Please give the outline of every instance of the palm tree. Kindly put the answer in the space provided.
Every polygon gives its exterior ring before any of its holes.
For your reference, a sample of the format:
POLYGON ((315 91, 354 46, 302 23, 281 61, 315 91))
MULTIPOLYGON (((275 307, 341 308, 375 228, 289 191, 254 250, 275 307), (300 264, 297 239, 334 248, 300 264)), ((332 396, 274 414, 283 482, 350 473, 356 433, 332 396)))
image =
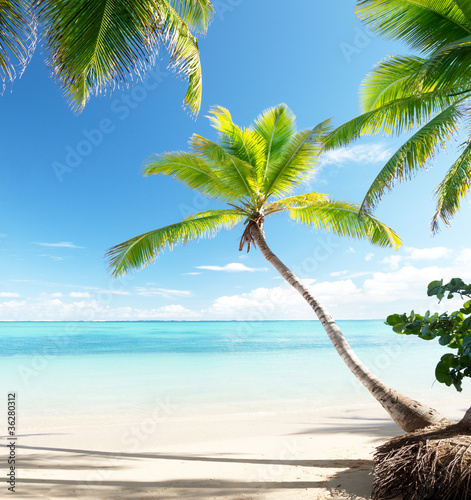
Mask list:
POLYGON ((401 242, 395 232, 366 212, 359 215, 359 206, 352 203, 331 200, 327 195, 318 193, 296 194, 292 193, 314 170, 321 143, 329 128, 329 121, 322 122, 311 130, 296 131, 294 114, 284 105, 280 105, 262 113, 250 128, 242 128, 234 124, 228 110, 218 106, 212 109, 210 119, 212 126, 219 132, 219 142, 214 142, 195 134, 190 141, 192 152, 175 152, 154 156, 148 160, 144 170, 145 175, 162 174, 171 176, 212 199, 227 203, 228 208, 197 213, 177 223, 135 237, 110 249, 107 254, 113 274, 117 276, 142 267, 153 261, 165 247, 185 243, 213 235, 223 228, 231 229, 242 221, 245 225, 238 250, 257 246, 265 257, 291 286, 301 294, 317 315, 334 346, 348 367, 383 406, 399 426, 406 430, 416 429, 441 421, 441 417, 433 410, 409 399, 388 388, 357 358, 339 328, 326 309, 268 247, 263 230, 265 218, 279 212, 287 212, 293 220, 312 228, 332 232, 336 235, 367 239, 378 246, 397 248, 401 242))
POLYGON ((361 105, 363 114, 334 130, 326 141, 325 150, 345 145, 362 135, 369 135, 381 132, 386 135, 412 132, 411 136, 390 158, 373 181, 362 204, 362 210, 371 210, 380 201, 386 190, 391 190, 396 183, 409 179, 420 169, 428 166, 432 158, 453 138, 460 138, 461 124, 465 123, 465 139, 460 145, 458 158, 451 166, 436 190, 436 208, 431 224, 433 233, 438 230, 440 220, 448 226, 460 207, 460 202, 471 189, 471 138, 468 121, 471 90, 471 3, 467 0, 357 0, 357 14, 368 27, 387 38, 400 40, 419 52, 420 56, 393 56, 381 61, 364 80, 361 91, 361 105))
POLYGON ((197 39, 191 32, 205 33, 211 18, 213 10, 210 0, 135 0, 124 2, 113 0, 9 0, 0 3, 0 76, 4 85, 15 78, 17 67, 21 74, 35 49, 38 30, 44 37, 48 55, 48 64, 74 110, 82 110, 91 95, 110 91, 117 87, 128 86, 134 78, 140 79, 154 63, 159 47, 166 47, 170 60, 169 66, 189 81, 185 102, 193 113, 198 114, 201 100, 201 71, 197 39))

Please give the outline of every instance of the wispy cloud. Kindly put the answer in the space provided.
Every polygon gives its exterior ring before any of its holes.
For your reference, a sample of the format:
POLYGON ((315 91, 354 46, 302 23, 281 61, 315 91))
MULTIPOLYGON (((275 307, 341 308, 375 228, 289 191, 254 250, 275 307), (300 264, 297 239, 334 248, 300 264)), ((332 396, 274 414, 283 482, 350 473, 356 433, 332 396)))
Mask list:
POLYGON ((196 268, 201 269, 214 271, 233 272, 248 272, 267 271, 267 268, 252 268, 245 265, 241 263, 230 263, 224 266, 196 266, 196 268))
POLYGON ((360 163, 375 164, 383 162, 389 159, 391 155, 391 151, 385 148, 384 144, 378 143, 377 144, 359 145, 336 149, 332 151, 328 151, 321 156, 319 166, 323 166, 333 164, 342 166, 348 163, 360 163))
POLYGON ((161 288, 151 288, 137 287, 136 290, 138 295, 145 296, 153 296, 172 297, 170 296, 185 297, 191 295, 191 292, 186 290, 176 290, 161 288))
POLYGON ((48 243, 44 242, 34 242, 33 244, 46 247, 65 248, 83 249, 84 247, 73 244, 75 243, 69 242, 48 243))
POLYGON ((46 257, 52 259, 54 261, 60 261, 64 260, 64 257, 61 257, 48 254, 43 254, 39 256, 42 257, 46 257))
POLYGON ((20 296, 20 294, 12 292, 0 292, 0 297, 3 298, 19 298, 20 296))
POLYGON ((93 296, 89 293, 87 292, 70 292, 69 297, 74 298, 90 298, 93 296))
POLYGON ((365 255, 365 260, 368 261, 372 260, 375 254, 370 252, 365 255))
POLYGON ((181 275, 183 276, 190 275, 200 275, 203 273, 199 272, 190 272, 186 273, 182 273, 181 275))

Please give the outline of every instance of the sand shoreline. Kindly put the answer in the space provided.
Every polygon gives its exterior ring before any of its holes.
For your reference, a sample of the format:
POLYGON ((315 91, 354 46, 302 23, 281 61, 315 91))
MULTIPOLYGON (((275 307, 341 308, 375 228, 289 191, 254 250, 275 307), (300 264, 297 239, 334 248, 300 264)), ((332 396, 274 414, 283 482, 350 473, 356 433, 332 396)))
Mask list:
POLYGON ((107 499, 128 498, 191 499, 270 500, 293 499, 367 499, 371 490, 372 451, 379 443, 400 432, 381 408, 374 404, 324 409, 316 412, 300 410, 289 412, 264 412, 191 418, 165 417, 143 419, 139 422, 109 425, 68 426, 66 420, 61 427, 36 429, 29 425, 19 434, 17 450, 18 462, 16 498, 64 498, 107 499))

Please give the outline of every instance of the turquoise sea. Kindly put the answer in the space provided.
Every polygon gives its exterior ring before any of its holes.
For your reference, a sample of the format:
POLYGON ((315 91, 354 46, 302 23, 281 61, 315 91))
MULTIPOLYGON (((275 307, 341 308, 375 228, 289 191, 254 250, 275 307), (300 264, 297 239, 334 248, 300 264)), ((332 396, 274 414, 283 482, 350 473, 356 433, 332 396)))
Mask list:
MULTIPOLYGON (((5 402, 9 391, 17 393, 19 422, 38 425, 58 425, 66 420, 94 422, 132 419, 157 406, 170 406, 173 414, 183 418, 209 415, 240 414, 288 410, 305 406, 321 408, 373 402, 372 397, 352 376, 331 345, 318 321, 275 321, 261 322, 0 322, 1 393, 5 402)), ((359 357, 385 382, 409 396, 423 400, 433 400, 459 397, 455 390, 434 382, 434 367, 445 349, 437 344, 395 334, 379 320, 365 321, 339 321, 339 325, 359 357)))

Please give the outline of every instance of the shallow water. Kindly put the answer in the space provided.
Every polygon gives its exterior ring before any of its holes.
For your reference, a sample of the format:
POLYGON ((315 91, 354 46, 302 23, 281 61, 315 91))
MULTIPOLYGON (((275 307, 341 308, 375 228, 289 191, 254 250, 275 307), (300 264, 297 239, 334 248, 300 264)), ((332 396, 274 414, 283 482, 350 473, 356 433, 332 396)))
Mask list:
MULTIPOLYGON (((133 419, 157 408, 170 408, 173 415, 183 418, 208 415, 238 414, 289 410, 301 407, 318 408, 372 402, 371 396, 354 378, 337 355, 318 321, 279 321, 272 322, 0 322, 0 363, 2 374, 0 388, 6 402, 7 392, 17 392, 20 422, 36 422, 90 421, 133 419)), ((453 399, 461 398, 466 407, 466 387, 461 396, 453 389, 434 382, 434 368, 440 356, 447 351, 436 343, 398 335, 379 320, 365 321, 339 321, 339 325, 358 356, 385 382, 412 397, 422 400, 453 399)))

